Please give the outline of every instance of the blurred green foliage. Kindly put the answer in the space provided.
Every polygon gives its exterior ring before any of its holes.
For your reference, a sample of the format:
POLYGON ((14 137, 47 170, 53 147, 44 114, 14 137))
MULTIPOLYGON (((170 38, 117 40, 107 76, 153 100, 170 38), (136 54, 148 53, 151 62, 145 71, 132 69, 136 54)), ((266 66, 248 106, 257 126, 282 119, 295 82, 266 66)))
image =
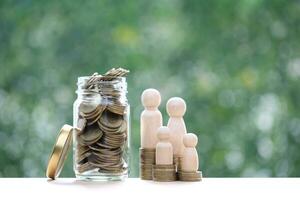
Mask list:
MULTIPOLYGON (((138 177, 139 118, 142 108, 140 101, 140 96, 143 90, 150 87, 156 88, 162 92, 162 103, 160 107, 166 125, 168 118, 165 111, 166 100, 173 96, 182 96, 187 102, 186 124, 188 131, 196 133, 199 137, 198 151, 200 156, 200 165, 205 176, 216 177, 245 176, 300 176, 300 3, 295 0, 244 0, 236 1, 226 0, 214 1, 200 0, 182 1, 178 0, 128 1, 69 1, 65 0, 41 1, 22 0, 16 1, 1 0, 0 6, 0 177, 27 177, 44 176, 49 155, 60 127, 65 123, 72 124, 72 106, 75 96, 77 77, 97 72, 102 73, 114 66, 124 66, 131 70, 128 80, 132 127, 131 136, 131 177, 138 177)), ((71 151, 61 176, 73 176, 71 151)))

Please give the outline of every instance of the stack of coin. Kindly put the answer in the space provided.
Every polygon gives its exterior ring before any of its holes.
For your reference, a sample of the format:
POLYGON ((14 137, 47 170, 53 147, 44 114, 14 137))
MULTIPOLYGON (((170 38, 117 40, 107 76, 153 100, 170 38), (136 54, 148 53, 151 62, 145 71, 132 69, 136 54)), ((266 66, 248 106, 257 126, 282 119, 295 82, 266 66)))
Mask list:
POLYGON ((115 69, 116 68, 112 68, 112 69, 105 73, 105 74, 102 78, 102 80, 111 80, 115 77, 122 77, 129 73, 129 71, 125 69, 121 68, 115 69))
POLYGON ((153 165, 153 180, 156 181, 165 182, 176 181, 177 178, 176 173, 176 167, 173 163, 173 165, 153 165))
POLYGON ((143 180, 152 180, 152 170, 153 166, 155 163, 155 149, 150 149, 140 148, 140 178, 143 180))
POLYGON ((82 100, 78 108, 78 117, 76 125, 76 138, 75 159, 77 171, 81 173, 92 170, 107 173, 121 173, 127 170, 127 164, 123 157, 127 147, 128 135, 128 119, 127 102, 121 99, 123 88, 118 88, 117 79, 128 73, 128 71, 120 68, 108 71, 104 76, 94 73, 86 82, 83 88, 87 94, 87 100, 82 100), (99 98, 89 98, 89 95, 99 95, 99 98), (97 99, 92 101, 91 99, 97 99))
POLYGON ((181 167, 181 157, 179 156, 174 156, 173 159, 173 163, 174 163, 176 167, 176 171, 180 171, 181 167))
POLYGON ((98 83, 101 82, 107 83, 107 86, 104 87, 108 89, 110 88, 114 88, 116 86, 111 85, 109 81, 113 81, 118 78, 126 76, 129 72, 128 70, 122 68, 118 68, 118 69, 113 68, 107 72, 103 75, 99 75, 98 73, 94 73, 89 79, 83 87, 86 89, 95 89, 101 87, 101 84, 98 83))
POLYGON ((201 181, 202 179, 202 172, 200 171, 190 172, 178 171, 178 179, 181 181, 201 181))

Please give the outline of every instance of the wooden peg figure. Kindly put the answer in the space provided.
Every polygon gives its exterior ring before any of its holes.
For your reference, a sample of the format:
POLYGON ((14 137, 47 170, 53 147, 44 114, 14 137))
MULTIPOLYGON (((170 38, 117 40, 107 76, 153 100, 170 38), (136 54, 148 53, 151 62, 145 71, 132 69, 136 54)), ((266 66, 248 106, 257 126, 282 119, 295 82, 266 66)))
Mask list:
POLYGON ((156 146, 156 165, 172 165, 173 163, 173 149, 172 145, 169 140, 170 138, 170 130, 168 127, 164 126, 163 126, 158 129, 157 134, 158 142, 156 146))
POLYGON ((187 133, 189 134, 184 135, 183 139, 183 143, 185 147, 182 157, 181 162, 181 170, 185 172, 195 172, 198 170, 199 164, 198 156, 197 152, 196 147, 198 140, 197 136, 196 135, 192 133, 187 133))
POLYGON ((185 124, 183 117, 186 111, 186 105, 185 101, 181 98, 177 97, 172 97, 174 98, 169 99, 166 106, 167 112, 169 116, 170 117, 167 125, 169 128, 171 132, 171 141, 173 148, 173 153, 175 158, 177 157, 181 157, 183 153, 184 147, 182 140, 183 140, 183 137, 187 132, 185 124))
POLYGON ((141 115, 140 121, 141 123, 141 148, 150 149, 154 149, 156 148, 157 140, 157 136, 156 136, 158 128, 162 126, 162 115, 158 108, 161 102, 161 97, 159 91, 155 89, 149 88, 151 89, 147 89, 142 93, 141 100, 144 107, 145 108, 141 115))
POLYGON ((167 126, 162 126, 157 130, 157 134, 158 142, 156 146, 156 162, 154 166, 153 164, 153 180, 156 181, 174 181, 177 179, 176 172, 176 166, 173 162, 173 149, 172 145, 169 140, 170 138, 170 130, 167 126))

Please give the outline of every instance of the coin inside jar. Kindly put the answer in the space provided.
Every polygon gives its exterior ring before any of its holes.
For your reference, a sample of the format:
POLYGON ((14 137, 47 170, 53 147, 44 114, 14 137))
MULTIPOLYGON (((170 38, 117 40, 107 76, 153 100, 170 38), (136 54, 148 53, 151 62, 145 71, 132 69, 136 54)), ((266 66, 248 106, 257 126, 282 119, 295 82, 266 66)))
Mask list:
POLYGON ((108 105, 108 110, 114 113, 121 115, 125 113, 126 109, 126 107, 122 105, 108 105))
POLYGON ((80 112, 80 115, 87 120, 87 124, 90 125, 96 122, 101 117, 101 113, 105 110, 105 106, 100 104, 93 110, 93 111, 88 113, 80 112))
POLYGON ((112 69, 104 75, 100 75, 95 73, 87 79, 81 87, 85 91, 84 98, 78 105, 78 115, 76 127, 81 131, 75 136, 76 143, 75 156, 76 168, 80 174, 81 173, 91 170, 102 173, 121 173, 128 168, 124 155, 126 155, 127 129, 128 123, 126 110, 128 106, 126 96, 124 101, 124 89, 126 86, 121 78, 129 72, 121 68, 116 69, 112 69), (92 94, 89 96, 89 91, 92 94), (92 98, 94 94, 95 99, 92 98))
POLYGON ((116 128, 120 127, 123 122, 123 116, 121 115, 116 114, 111 112, 107 110, 106 111, 105 110, 99 120, 100 124, 105 127, 108 127, 114 129, 112 128, 116 128))
POLYGON ((76 132, 79 134, 81 134, 83 131, 87 123, 87 120, 83 118, 79 118, 77 122, 77 128, 80 129, 76 132))
POLYGON ((91 126, 86 127, 85 132, 78 137, 83 141, 84 144, 89 145, 94 143, 102 137, 103 133, 98 127, 96 124, 91 126))
POLYGON ((81 102, 79 106, 79 111, 83 113, 89 113, 93 112, 96 108, 98 106, 99 102, 95 101, 89 102, 84 102, 86 101, 82 102, 81 102))
POLYGON ((89 151, 91 149, 87 146, 83 145, 78 145, 76 146, 77 154, 77 155, 81 155, 89 151))

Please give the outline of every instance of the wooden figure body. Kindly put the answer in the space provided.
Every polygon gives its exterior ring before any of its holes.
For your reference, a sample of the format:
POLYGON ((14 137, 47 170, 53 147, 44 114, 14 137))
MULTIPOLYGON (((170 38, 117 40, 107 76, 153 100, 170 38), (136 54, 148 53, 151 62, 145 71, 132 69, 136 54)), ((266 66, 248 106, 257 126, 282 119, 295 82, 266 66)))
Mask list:
POLYGON ((161 97, 159 91, 158 91, 154 89, 146 89, 142 94, 141 99, 142 103, 145 108, 145 109, 141 114, 140 122, 141 124, 141 147, 143 148, 150 149, 154 149, 156 148, 157 140, 157 136, 156 136, 158 128, 162 126, 162 115, 158 108, 161 102, 161 97))
POLYGON ((156 165, 172 165, 173 163, 173 149, 172 145, 169 140, 170 138, 170 130, 168 127, 164 126, 163 126, 158 129, 157 134, 158 142, 156 146, 156 165))
POLYGON ((196 147, 198 140, 197 136, 196 135, 192 133, 187 133, 189 134, 184 135, 183 139, 183 143, 185 147, 181 160, 181 170, 185 172, 195 172, 198 170, 199 164, 198 156, 197 152, 196 147))
POLYGON ((184 147, 182 140, 183 142, 183 137, 186 133, 187 132, 185 124, 183 117, 185 113, 186 109, 186 105, 185 101, 181 98, 177 97, 172 97, 174 98, 169 99, 167 103, 167 112, 169 116, 170 117, 167 125, 171 131, 171 135, 170 140, 172 144, 174 157, 181 157, 183 153, 184 147))

